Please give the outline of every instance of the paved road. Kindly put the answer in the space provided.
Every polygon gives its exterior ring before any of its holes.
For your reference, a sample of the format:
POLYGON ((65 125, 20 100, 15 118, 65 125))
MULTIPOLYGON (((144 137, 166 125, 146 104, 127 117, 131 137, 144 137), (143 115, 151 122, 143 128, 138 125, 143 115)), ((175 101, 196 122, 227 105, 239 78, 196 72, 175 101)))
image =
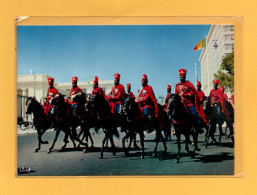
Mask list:
MULTIPOLYGON (((199 138, 199 145, 202 150, 198 154, 195 158, 191 158, 186 152, 183 143, 181 152, 182 156, 180 163, 176 163, 177 147, 174 135, 171 141, 167 143, 168 151, 166 155, 162 155, 163 147, 162 143, 159 143, 157 157, 153 159, 152 154, 155 144, 156 143, 152 141, 156 135, 153 133, 149 134, 145 133, 145 159, 140 159, 141 152, 134 149, 131 152, 130 158, 125 156, 121 147, 121 138, 119 139, 114 138, 115 144, 117 147, 117 152, 115 156, 112 155, 111 150, 104 152, 104 159, 99 159, 98 156, 100 152, 101 141, 103 137, 102 131, 100 129, 99 134, 94 134, 93 138, 95 142, 95 148, 87 153, 83 153, 82 149, 73 149, 71 142, 67 145, 67 149, 63 150, 59 150, 63 144, 62 140, 65 134, 61 133, 59 138, 52 153, 48 154, 47 152, 53 139, 55 131, 46 132, 43 136, 43 140, 48 140, 50 144, 44 145, 38 153, 34 153, 34 150, 37 146, 37 134, 28 134, 18 135, 18 146, 17 144, 18 157, 17 161, 18 166, 30 166, 33 170, 29 173, 21 175, 26 176, 69 176, 112 175, 229 175, 234 173, 234 149, 230 139, 223 138, 222 142, 219 146, 210 145, 206 150, 203 143, 204 137, 202 134, 199 138)), ((121 137, 123 137, 125 133, 120 133, 121 137)), ((193 150, 193 146, 189 149, 193 150)))

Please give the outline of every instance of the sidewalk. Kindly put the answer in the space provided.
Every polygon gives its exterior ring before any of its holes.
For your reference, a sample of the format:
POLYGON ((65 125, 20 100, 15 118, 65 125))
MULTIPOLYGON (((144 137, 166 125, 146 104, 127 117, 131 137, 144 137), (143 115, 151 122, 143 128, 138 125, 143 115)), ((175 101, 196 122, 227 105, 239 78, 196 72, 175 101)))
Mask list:
MULTIPOLYGON (((25 129, 26 130, 21 130, 19 126, 17 124, 17 135, 21 135, 28 134, 37 133, 37 131, 31 128, 25 129)), ((49 131, 53 131, 55 129, 49 129, 51 130, 47 130, 49 131)))

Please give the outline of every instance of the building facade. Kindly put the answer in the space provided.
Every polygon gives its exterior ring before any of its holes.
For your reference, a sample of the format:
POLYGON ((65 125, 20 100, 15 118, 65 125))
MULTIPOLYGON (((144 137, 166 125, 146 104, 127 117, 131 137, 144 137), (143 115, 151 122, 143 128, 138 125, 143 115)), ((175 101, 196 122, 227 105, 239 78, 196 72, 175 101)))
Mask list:
MULTIPOLYGON (((212 82, 214 78, 214 73, 218 73, 217 72, 220 67, 223 58, 234 50, 234 25, 212 25, 206 38, 206 47, 203 48, 199 59, 201 64, 201 77, 202 89, 206 95, 209 95, 210 91, 212 88, 212 82)), ((229 98, 231 95, 228 89, 227 88, 225 92, 228 94, 229 98)))
MULTIPOLYGON (((32 120, 31 116, 26 115, 25 111, 26 109, 26 103, 27 97, 35 97, 35 99, 41 103, 42 103, 42 98, 45 97, 49 86, 48 83, 48 79, 50 76, 46 74, 30 74, 28 75, 17 75, 17 115, 18 121, 24 120, 28 120, 30 121, 32 120)), ((54 83, 54 87, 57 88, 58 91, 64 95, 68 96, 69 93, 72 86, 72 82, 66 82, 62 83, 54 83)), ((91 93, 93 89, 93 79, 89 79, 88 81, 84 81, 78 82, 78 86, 85 92, 83 93, 91 93)), ((114 81, 112 80, 103 80, 99 79, 99 87, 103 88, 106 94, 110 93, 113 85, 114 85, 114 81)))

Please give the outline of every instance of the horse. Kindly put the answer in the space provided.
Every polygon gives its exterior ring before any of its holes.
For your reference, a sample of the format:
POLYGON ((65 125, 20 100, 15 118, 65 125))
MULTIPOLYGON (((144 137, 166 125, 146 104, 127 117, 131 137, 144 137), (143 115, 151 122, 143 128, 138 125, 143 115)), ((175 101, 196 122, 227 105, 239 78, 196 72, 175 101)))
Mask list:
POLYGON ((189 113, 186 109, 184 105, 181 101, 181 98, 176 94, 172 94, 170 98, 168 100, 167 110, 166 111, 171 118, 176 134, 177 140, 178 155, 177 156, 177 163, 179 163, 181 156, 180 149, 181 151, 181 142, 180 144, 181 139, 181 135, 185 135, 185 149, 188 153, 190 156, 194 158, 196 153, 195 152, 197 150, 199 151, 197 138, 198 134, 196 131, 193 120, 189 113), (194 142, 194 153, 189 150, 190 139, 190 135, 192 134, 193 136, 194 142))
MULTIPOLYGON (((91 96, 92 95, 87 95, 81 92, 80 91, 74 98, 74 99, 78 104, 77 110, 75 115, 76 117, 77 125, 79 125, 81 126, 81 130, 78 135, 78 140, 83 133, 83 135, 81 141, 86 140, 87 143, 89 138, 91 142, 91 148, 95 147, 94 146, 94 142, 91 135, 90 130, 90 128, 95 128, 95 132, 98 133, 99 125, 97 120, 97 116, 93 109, 86 109, 87 102, 88 102, 91 96)), ((79 143, 78 148, 80 145, 79 143)))
POLYGON ((99 157, 101 159, 103 158, 103 154, 106 140, 109 139, 110 139, 111 144, 114 156, 116 153, 116 147, 113 140, 113 135, 114 135, 118 138, 119 138, 119 134, 117 130, 117 126, 118 122, 116 117, 111 113, 109 103, 105 100, 103 96, 98 95, 94 94, 95 95, 92 95, 86 105, 86 108, 89 109, 93 108, 95 113, 97 114, 97 119, 105 135, 102 141, 102 146, 101 151, 99 157))
POLYGON ((208 146, 209 142, 209 138, 213 138, 212 139, 213 142, 214 140, 215 144, 219 144, 221 142, 222 132, 222 125, 224 122, 225 121, 226 122, 228 127, 229 127, 230 132, 230 136, 233 143, 234 143, 233 128, 234 115, 234 111, 233 108, 229 102, 226 102, 225 105, 229 114, 229 120, 225 119, 225 117, 222 113, 218 113, 214 105, 211 105, 209 98, 206 98, 206 100, 204 102, 205 107, 204 111, 208 121, 209 121, 209 128, 206 135, 206 149, 208 146), (216 130, 216 126, 218 123, 220 133, 219 136, 219 142, 217 142, 214 136, 216 130))
POLYGON ((35 149, 35 152, 38 152, 41 148, 41 144, 48 144, 48 141, 43 141, 42 139, 42 135, 49 129, 54 127, 53 122, 45 113, 42 106, 36 99, 32 97, 28 97, 26 101, 26 114, 33 114, 34 117, 33 122, 37 131, 38 139, 38 148, 35 149))
POLYGON ((163 130, 165 135, 166 134, 167 128, 169 121, 165 122, 162 111, 161 107, 162 106, 158 104, 159 112, 157 119, 156 120, 153 116, 151 121, 145 118, 145 117, 142 110, 140 109, 139 105, 131 96, 127 96, 127 97, 124 102, 124 112, 127 117, 128 128, 129 132, 123 139, 123 146, 125 154, 126 155, 128 155, 128 151, 130 147, 130 144, 127 151, 124 144, 126 139, 129 137, 132 139, 135 134, 137 133, 139 134, 142 147, 142 153, 141 157, 143 160, 144 156, 144 136, 143 132, 148 129, 148 133, 155 129, 156 134, 156 138, 155 139, 156 143, 153 154, 153 157, 156 157, 158 144, 160 140, 163 142, 164 148, 164 152, 162 153, 166 154, 167 150, 166 141, 162 134, 163 130))
POLYGON ((62 147, 61 149, 63 150, 66 146, 68 142, 68 136, 70 136, 70 138, 73 144, 74 148, 76 148, 76 144, 75 144, 73 135, 72 135, 70 130, 71 124, 71 115, 69 112, 69 106, 67 102, 65 102, 62 94, 57 94, 56 96, 52 98, 51 103, 52 106, 54 106, 54 115, 56 126, 55 131, 56 129, 56 131, 53 143, 52 144, 48 151, 48 153, 50 153, 54 147, 55 144, 58 138, 59 134, 61 130, 65 133, 64 142, 65 143, 62 147))
POLYGON ((132 140, 136 141, 136 134, 139 134, 141 143, 142 151, 141 159, 144 159, 144 129, 142 125, 144 121, 144 116, 140 109, 138 105, 130 95, 126 95, 128 96, 124 97, 123 102, 122 108, 127 120, 127 124, 126 126, 128 131, 124 137, 122 139, 123 151, 124 149, 125 156, 129 156, 129 151, 131 144, 132 140), (130 142, 127 151, 125 145, 125 140, 129 139, 127 138, 130 138, 130 142))

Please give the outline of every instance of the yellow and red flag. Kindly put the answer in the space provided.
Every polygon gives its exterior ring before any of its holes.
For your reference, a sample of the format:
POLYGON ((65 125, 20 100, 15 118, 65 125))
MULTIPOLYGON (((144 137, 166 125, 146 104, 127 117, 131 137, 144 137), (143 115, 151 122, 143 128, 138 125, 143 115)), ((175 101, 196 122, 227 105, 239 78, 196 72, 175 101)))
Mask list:
POLYGON ((195 46, 193 50, 196 51, 204 47, 206 47, 206 38, 204 38, 204 39, 200 41, 197 45, 198 46, 195 46))

